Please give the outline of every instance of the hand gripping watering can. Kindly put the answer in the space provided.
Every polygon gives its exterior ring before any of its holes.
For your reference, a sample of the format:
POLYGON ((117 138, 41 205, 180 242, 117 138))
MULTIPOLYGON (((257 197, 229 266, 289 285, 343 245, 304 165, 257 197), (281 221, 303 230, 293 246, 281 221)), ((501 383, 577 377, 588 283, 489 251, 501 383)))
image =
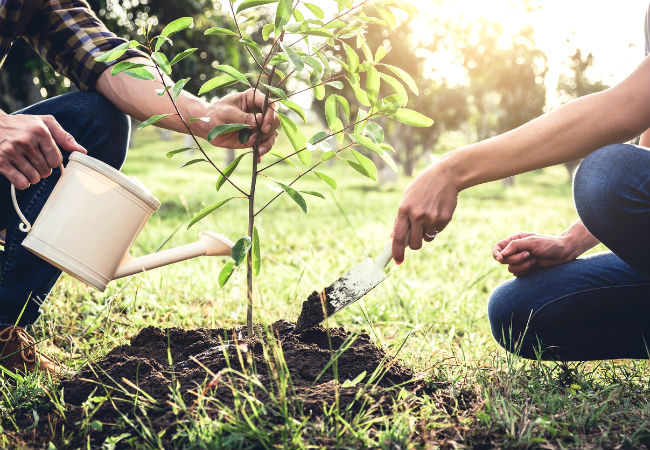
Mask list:
POLYGON ((112 280, 180 261, 204 255, 230 255, 233 244, 228 238, 208 231, 200 232, 198 241, 171 249, 136 258, 129 256, 129 249, 150 217, 160 207, 160 201, 143 185, 136 178, 127 176, 105 163, 79 152, 73 152, 65 169, 61 165, 61 176, 33 225, 24 217, 17 204, 14 185, 11 186, 12 201, 21 220, 20 230, 28 234, 21 244, 33 253, 72 276, 101 291, 105 290, 107 284, 112 280))

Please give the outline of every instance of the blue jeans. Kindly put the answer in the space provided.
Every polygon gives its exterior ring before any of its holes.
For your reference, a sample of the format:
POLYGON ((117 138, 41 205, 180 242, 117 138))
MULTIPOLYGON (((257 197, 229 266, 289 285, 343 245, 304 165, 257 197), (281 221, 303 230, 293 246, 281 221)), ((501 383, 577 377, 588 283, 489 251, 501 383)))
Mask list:
MULTIPOLYGON (((0 229, 6 228, 6 242, 4 251, 0 253, 0 326, 18 324, 22 326, 31 324, 40 316, 40 306, 45 300, 60 275, 61 271, 23 248, 20 244, 26 235, 17 227, 20 223, 10 197, 10 183, 4 176, 0 176, 0 229)), ((89 155, 119 169, 125 160, 130 132, 130 123, 127 117, 100 94, 92 92, 76 92, 45 100, 13 114, 52 115, 64 129, 74 136, 77 142, 87 149, 89 155)), ((23 191, 17 191, 17 199, 22 212, 31 223, 35 220, 59 178, 59 170, 55 169, 49 177, 23 191)), ((65 165, 70 154, 62 150, 65 165)))
POLYGON ((650 150, 632 145, 618 144, 602 148, 589 155, 580 166, 574 179, 574 199, 579 216, 587 229, 612 251, 584 257, 562 265, 538 270, 527 275, 506 281, 493 292, 488 305, 488 313, 494 337, 506 349, 529 359, 586 360, 621 358, 649 358, 650 349, 650 150))

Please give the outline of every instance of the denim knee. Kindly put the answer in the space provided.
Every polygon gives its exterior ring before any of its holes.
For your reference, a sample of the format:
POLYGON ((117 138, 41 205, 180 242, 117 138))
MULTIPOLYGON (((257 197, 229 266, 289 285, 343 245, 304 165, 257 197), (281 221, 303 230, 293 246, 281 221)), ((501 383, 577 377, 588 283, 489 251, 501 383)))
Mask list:
POLYGON ((588 230, 619 257, 640 272, 647 274, 650 261, 648 254, 650 250, 650 204, 648 193, 650 182, 649 170, 650 162, 650 151, 628 144, 614 144, 597 150, 585 158, 576 172, 573 190, 576 209, 583 223, 588 230))
POLYGON ((529 327, 532 311, 526 308, 525 296, 529 295, 523 290, 521 285, 524 280, 513 278, 503 283, 494 290, 488 302, 488 316, 493 336, 500 345, 507 350, 528 358, 535 358, 534 345, 530 338, 529 327))

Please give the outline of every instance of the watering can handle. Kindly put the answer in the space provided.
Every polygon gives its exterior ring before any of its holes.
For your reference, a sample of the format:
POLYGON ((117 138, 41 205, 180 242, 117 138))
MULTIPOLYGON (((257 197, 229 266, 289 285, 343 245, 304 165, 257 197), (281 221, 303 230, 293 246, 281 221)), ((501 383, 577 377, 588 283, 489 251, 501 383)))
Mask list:
MULTIPOLYGON (((26 233, 30 231, 32 226, 31 224, 23 214, 18 204, 16 196, 15 186, 11 183, 11 196, 12 200, 15 210, 19 217, 21 221, 19 225, 20 230, 26 233)), ((62 176, 64 172, 64 167, 62 163, 59 167, 62 176)))

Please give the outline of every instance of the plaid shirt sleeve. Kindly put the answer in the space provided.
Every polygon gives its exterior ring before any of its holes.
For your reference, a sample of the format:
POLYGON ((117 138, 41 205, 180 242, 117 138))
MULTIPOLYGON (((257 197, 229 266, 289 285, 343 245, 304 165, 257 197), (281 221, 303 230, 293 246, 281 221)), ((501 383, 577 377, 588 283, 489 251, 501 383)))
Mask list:
POLYGON ((122 60, 137 56, 144 56, 141 52, 130 49, 118 60, 107 63, 96 61, 94 57, 121 44, 126 41, 118 37, 107 29, 103 23, 94 14, 85 0, 44 0, 43 5, 30 22, 24 33, 24 38, 29 42, 31 46, 59 72, 67 76, 82 90, 89 90, 93 89, 101 73, 112 65, 122 60))

